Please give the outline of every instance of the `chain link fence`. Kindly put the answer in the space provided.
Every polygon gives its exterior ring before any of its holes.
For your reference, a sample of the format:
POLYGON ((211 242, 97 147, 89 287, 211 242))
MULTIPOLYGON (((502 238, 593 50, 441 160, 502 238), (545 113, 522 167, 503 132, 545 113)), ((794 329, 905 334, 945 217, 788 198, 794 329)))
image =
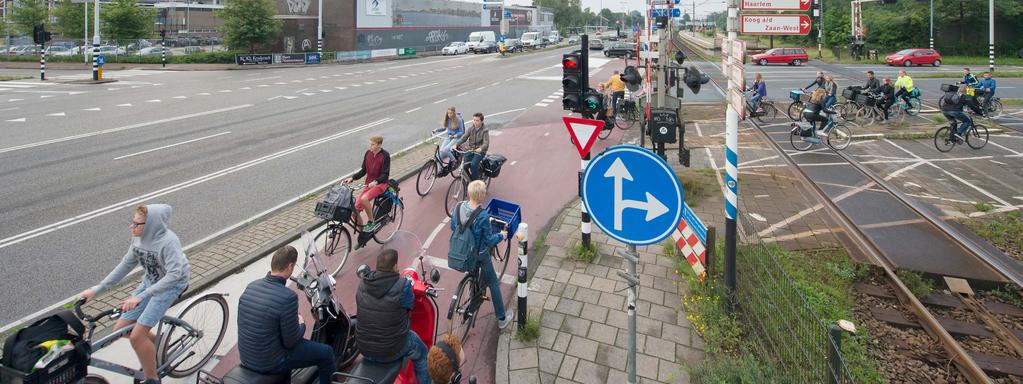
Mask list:
POLYGON ((777 382, 806 383, 855 383, 854 378, 839 347, 829 335, 830 324, 825 323, 808 302, 808 298, 799 290, 797 282, 793 280, 776 257, 781 251, 777 245, 765 243, 760 237, 750 218, 743 213, 738 220, 738 241, 736 261, 736 275, 740 277, 735 294, 737 318, 745 329, 751 352, 764 363, 774 367, 783 375, 777 382))

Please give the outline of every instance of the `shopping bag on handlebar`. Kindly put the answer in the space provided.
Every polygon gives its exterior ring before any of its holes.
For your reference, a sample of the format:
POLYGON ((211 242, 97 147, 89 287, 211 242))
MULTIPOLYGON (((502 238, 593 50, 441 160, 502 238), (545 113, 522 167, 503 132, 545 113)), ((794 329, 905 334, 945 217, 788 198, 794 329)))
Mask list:
POLYGON ((478 207, 473 211, 465 222, 462 221, 461 216, 462 210, 466 204, 459 203, 455 208, 452 219, 455 223, 455 227, 451 234, 448 258, 448 267, 459 272, 466 272, 470 271, 475 267, 476 257, 479 252, 479 240, 473 232, 471 228, 473 224, 482 211, 482 207, 478 207))
POLYGON ((315 209, 315 215, 320 218, 328 220, 345 222, 352 214, 353 208, 353 193, 351 188, 343 184, 332 187, 323 200, 317 202, 315 209))
POLYGON ((2 363, 3 367, 26 373, 32 372, 36 367, 36 363, 50 351, 46 342, 60 340, 70 341, 73 347, 65 351, 61 358, 53 358, 44 368, 49 367, 61 361, 65 364, 87 365, 91 352, 89 344, 83 341, 85 329, 80 320, 67 310, 63 310, 38 320, 8 337, 4 342, 2 363))

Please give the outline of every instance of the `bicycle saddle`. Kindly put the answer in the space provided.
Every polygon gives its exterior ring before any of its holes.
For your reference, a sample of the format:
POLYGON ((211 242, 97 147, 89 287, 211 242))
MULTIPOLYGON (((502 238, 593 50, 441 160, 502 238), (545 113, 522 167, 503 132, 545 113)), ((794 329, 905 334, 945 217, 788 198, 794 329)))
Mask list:
POLYGON ((403 359, 388 363, 381 363, 373 362, 363 359, 350 374, 351 378, 345 383, 356 384, 370 384, 393 383, 402 370, 408 363, 408 359, 403 359), (370 379, 372 381, 367 381, 362 378, 370 379))
POLYGON ((224 384, 286 384, 290 383, 291 376, 289 373, 275 374, 264 374, 246 368, 240 364, 236 366, 223 377, 224 384))

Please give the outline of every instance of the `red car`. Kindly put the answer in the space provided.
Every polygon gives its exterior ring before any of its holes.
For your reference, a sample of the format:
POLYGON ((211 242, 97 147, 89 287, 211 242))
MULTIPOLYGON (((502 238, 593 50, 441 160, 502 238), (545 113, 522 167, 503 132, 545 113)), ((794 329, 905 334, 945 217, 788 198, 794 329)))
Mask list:
POLYGON ((763 53, 751 56, 752 63, 759 65, 766 65, 770 63, 781 63, 798 66, 808 61, 808 56, 806 50, 803 48, 774 48, 763 53))
POLYGON ((885 61, 887 65, 900 65, 904 66, 921 65, 930 65, 937 67, 941 65, 941 55, 933 49, 904 49, 894 54, 886 56, 885 61))

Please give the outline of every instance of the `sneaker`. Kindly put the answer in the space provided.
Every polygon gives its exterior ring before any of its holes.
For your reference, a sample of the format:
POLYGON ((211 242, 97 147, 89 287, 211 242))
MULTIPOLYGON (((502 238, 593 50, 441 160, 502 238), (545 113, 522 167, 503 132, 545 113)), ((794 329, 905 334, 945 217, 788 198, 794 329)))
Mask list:
POLYGON ((498 320, 498 325, 500 329, 504 329, 513 321, 514 317, 515 317, 513 312, 512 314, 506 314, 506 316, 504 320, 498 320))
POLYGON ((370 221, 368 222, 363 227, 363 232, 371 232, 376 228, 376 224, 374 221, 370 221))
POLYGON ((814 136, 815 137, 804 137, 803 140, 807 142, 815 144, 819 144, 821 141, 822 140, 818 137, 814 136))
POLYGON ((442 167, 439 171, 437 175, 437 177, 444 177, 450 173, 450 170, 446 167, 442 167))

